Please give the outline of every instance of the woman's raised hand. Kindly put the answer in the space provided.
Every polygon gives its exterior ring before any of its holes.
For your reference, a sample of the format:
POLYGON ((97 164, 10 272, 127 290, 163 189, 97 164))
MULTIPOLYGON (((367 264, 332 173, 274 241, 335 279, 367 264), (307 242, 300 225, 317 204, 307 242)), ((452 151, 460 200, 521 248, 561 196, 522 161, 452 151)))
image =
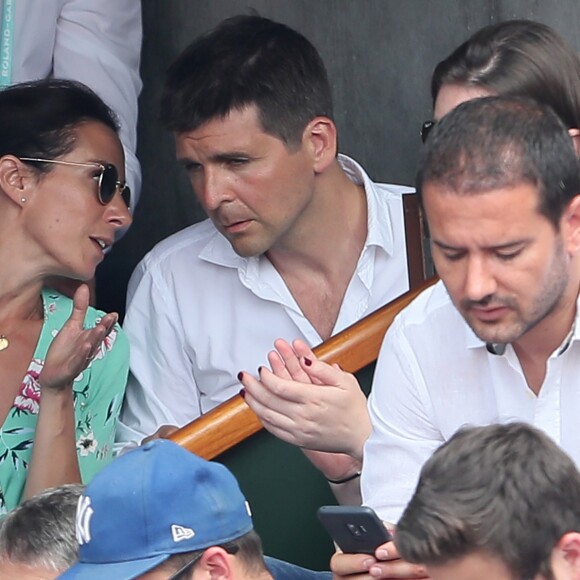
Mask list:
POLYGON ((119 317, 115 312, 107 314, 92 328, 84 328, 84 322, 89 303, 89 290, 86 284, 81 284, 74 293, 72 314, 52 342, 46 356, 43 368, 38 377, 38 381, 43 388, 61 390, 72 384, 74 378, 86 368, 97 353, 104 339, 112 330, 119 317))

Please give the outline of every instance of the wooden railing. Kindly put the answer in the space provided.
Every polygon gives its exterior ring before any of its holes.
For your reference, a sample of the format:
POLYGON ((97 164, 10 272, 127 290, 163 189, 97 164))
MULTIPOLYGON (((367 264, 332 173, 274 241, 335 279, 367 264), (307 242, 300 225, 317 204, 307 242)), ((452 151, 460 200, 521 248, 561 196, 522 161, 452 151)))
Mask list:
MULTIPOLYGON (((422 291, 437 281, 436 277, 427 280, 408 292, 316 347, 314 351, 318 358, 329 363, 338 363, 345 371, 354 373, 376 360, 385 333, 396 315, 422 291)), ((206 459, 212 459, 255 433, 263 428, 258 418, 238 394, 202 416, 175 432, 170 438, 190 451, 206 459)))

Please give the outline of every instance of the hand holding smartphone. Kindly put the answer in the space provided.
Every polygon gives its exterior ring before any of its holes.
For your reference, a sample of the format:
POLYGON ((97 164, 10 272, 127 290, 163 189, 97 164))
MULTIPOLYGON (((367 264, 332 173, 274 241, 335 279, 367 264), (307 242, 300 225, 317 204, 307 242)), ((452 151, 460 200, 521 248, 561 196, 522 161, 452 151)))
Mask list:
POLYGON ((317 514, 319 519, 334 541, 344 553, 355 553, 374 554, 375 550, 381 545, 392 540, 392 536, 381 520, 371 508, 363 506, 323 506, 318 509, 317 514))

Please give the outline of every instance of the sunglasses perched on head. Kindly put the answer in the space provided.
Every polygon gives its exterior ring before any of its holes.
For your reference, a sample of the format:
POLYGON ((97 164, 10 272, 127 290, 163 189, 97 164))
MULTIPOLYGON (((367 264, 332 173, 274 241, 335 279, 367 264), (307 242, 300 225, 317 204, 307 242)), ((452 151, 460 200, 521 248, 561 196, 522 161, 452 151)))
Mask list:
POLYGON ((425 143, 430 133, 434 127, 436 123, 436 121, 432 120, 428 120, 424 122, 423 121, 420 132, 421 138, 423 143, 425 143))
POLYGON ((122 198, 128 209, 130 209, 131 194, 129 186, 124 182, 119 181, 117 168, 112 164, 104 164, 96 162, 75 162, 51 159, 37 158, 21 157, 20 160, 24 162, 57 164, 67 166, 94 167, 99 169, 99 173, 93 177, 98 182, 98 190, 97 194, 99 202, 103 205, 109 204, 113 199, 117 191, 121 194, 122 198))

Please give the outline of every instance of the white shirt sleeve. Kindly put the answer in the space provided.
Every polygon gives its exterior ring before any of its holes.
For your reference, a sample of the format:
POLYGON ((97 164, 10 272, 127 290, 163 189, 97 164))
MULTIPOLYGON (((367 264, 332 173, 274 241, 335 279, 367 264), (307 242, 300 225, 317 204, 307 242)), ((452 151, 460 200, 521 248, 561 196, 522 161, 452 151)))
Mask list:
POLYGON ((201 414, 199 392, 195 381, 192 361, 186 347, 180 313, 174 297, 174 293, 160 276, 154 276, 148 266, 148 256, 136 268, 129 283, 127 313, 123 327, 129 339, 130 347, 130 374, 117 435, 117 443, 124 444, 131 442, 140 443, 143 438, 154 433, 162 425, 174 425, 181 427, 201 414))
POLYGON ((365 445, 361 485, 364 504, 373 508, 383 520, 396 523, 414 492, 422 465, 443 441, 442 435, 432 424, 433 411, 423 375, 414 352, 397 319, 385 338, 379 354, 369 401, 369 410, 372 426, 372 434, 365 445))
POLYGON ((142 85, 139 72, 142 32, 141 4, 139 0, 71 0, 64 3, 58 21, 54 43, 53 64, 53 77, 73 79, 84 83, 96 92, 117 115, 120 123, 120 137, 124 147, 126 162, 126 180, 132 190, 132 207, 136 207, 141 187, 141 171, 136 155, 136 131, 138 115, 138 98, 142 85))

